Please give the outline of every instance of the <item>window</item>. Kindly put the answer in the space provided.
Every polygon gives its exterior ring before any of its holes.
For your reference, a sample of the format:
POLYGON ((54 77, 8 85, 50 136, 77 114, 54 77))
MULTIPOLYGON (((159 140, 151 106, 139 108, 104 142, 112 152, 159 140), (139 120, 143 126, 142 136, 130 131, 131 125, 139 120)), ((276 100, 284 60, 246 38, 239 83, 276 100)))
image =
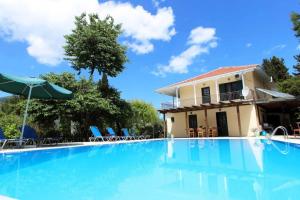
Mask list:
POLYGON ((241 99, 243 98, 242 93, 243 85, 241 80, 237 81, 228 83, 220 84, 219 86, 220 96, 220 100, 223 101, 237 99, 241 99))
POLYGON ((201 89, 202 91, 202 103, 210 103, 211 101, 210 92, 210 88, 209 87, 206 87, 201 89))
POLYGON ((175 120, 174 117, 171 117, 171 121, 173 124, 175 120))

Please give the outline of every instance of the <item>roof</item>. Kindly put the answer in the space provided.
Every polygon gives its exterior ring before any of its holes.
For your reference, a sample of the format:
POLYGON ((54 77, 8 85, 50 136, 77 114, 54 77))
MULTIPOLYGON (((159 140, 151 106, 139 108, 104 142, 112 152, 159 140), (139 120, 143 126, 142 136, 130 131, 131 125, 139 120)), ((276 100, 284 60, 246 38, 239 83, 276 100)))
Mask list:
POLYGON ((252 65, 235 66, 231 66, 221 67, 203 74, 201 74, 192 78, 187 79, 180 82, 175 83, 157 90, 155 91, 162 94, 170 95, 168 96, 174 96, 176 87, 179 87, 191 84, 197 82, 207 81, 208 80, 221 77, 223 76, 230 75, 237 73, 241 73, 245 72, 252 71, 258 68, 259 65, 257 64, 250 64, 252 65))
POLYGON ((261 92, 265 93, 272 96, 273 97, 287 99, 295 99, 295 96, 285 93, 279 92, 278 91, 263 89, 261 88, 257 88, 255 89, 261 92))
POLYGON ((257 68, 258 64, 250 64, 252 65, 237 66, 233 66, 221 67, 203 74, 201 74, 197 76, 180 82, 173 84, 172 85, 172 86, 195 81, 203 79, 212 77, 229 73, 237 72, 245 70, 257 68))

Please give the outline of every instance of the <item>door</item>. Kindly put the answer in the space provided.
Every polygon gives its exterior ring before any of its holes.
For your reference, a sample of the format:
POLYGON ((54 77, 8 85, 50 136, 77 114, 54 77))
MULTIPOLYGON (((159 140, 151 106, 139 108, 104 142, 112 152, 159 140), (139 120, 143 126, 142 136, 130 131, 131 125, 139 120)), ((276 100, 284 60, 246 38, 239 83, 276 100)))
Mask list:
POLYGON ((197 115, 189 115, 189 128, 197 128, 198 127, 197 122, 197 115))
POLYGON ((228 130, 227 117, 226 112, 217 112, 216 115, 217 123, 218 135, 221 136, 228 136, 228 130))
POLYGON ((202 91, 202 103, 210 103, 211 102, 210 93, 210 88, 209 87, 206 87, 201 89, 202 91))

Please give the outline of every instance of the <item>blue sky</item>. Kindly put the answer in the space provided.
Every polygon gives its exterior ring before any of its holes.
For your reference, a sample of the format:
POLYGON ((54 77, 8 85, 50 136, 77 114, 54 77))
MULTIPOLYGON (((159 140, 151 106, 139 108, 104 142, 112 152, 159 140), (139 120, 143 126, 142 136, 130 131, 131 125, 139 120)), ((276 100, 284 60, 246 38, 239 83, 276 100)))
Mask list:
MULTIPOLYGON (((75 72, 63 59, 63 52, 61 48, 63 41, 62 35, 68 33, 72 26, 73 16, 84 11, 89 12, 97 12, 102 16, 109 14, 116 18, 117 22, 123 23, 124 33, 120 41, 129 46, 128 53, 129 60, 123 73, 116 78, 110 79, 110 83, 120 90, 124 99, 141 99, 151 103, 158 107, 162 101, 170 101, 171 98, 154 93, 154 90, 164 86, 205 72, 221 66, 241 65, 261 63, 262 59, 275 55, 284 58, 287 66, 291 68, 294 63, 293 55, 300 53, 297 47, 299 43, 292 30, 289 14, 293 11, 300 11, 300 1, 260 0, 233 0, 229 1, 211 0, 192 0, 188 1, 170 0, 101 1, 100 3, 95 0, 62 0, 53 2, 49 0, 40 1, 30 0, 0 0, 0 68, 2 73, 14 74, 22 76, 37 76, 44 73, 51 72, 59 73, 64 71, 75 72)), ((0 96, 7 95, 0 92, 0 96)))

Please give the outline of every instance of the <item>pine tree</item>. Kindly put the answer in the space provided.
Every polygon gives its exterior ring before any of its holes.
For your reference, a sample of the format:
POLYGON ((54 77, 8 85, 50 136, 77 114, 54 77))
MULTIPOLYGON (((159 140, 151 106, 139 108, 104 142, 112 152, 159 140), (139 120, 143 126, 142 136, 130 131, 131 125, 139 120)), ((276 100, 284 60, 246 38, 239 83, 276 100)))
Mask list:
MULTIPOLYGON (((295 36, 299 38, 300 36, 300 15, 297 13, 293 12, 291 15, 291 20, 293 24, 293 29, 295 32, 295 36)), ((300 76, 300 55, 298 55, 294 56, 294 57, 297 62, 296 65, 293 66, 295 72, 293 74, 296 76, 300 76)))
POLYGON ((294 71, 293 74, 293 75, 298 76, 300 76, 300 54, 295 56, 294 57, 297 62, 296 65, 293 66, 294 71))
POLYGON ((296 37, 300 37, 300 15, 297 13, 293 12, 291 15, 291 20, 293 24, 293 30, 295 31, 295 35, 296 37))
POLYGON ((284 59, 273 56, 272 58, 268 59, 263 59, 262 67, 266 74, 272 77, 275 82, 279 82, 288 79, 290 76, 288 72, 288 68, 285 66, 284 59))

